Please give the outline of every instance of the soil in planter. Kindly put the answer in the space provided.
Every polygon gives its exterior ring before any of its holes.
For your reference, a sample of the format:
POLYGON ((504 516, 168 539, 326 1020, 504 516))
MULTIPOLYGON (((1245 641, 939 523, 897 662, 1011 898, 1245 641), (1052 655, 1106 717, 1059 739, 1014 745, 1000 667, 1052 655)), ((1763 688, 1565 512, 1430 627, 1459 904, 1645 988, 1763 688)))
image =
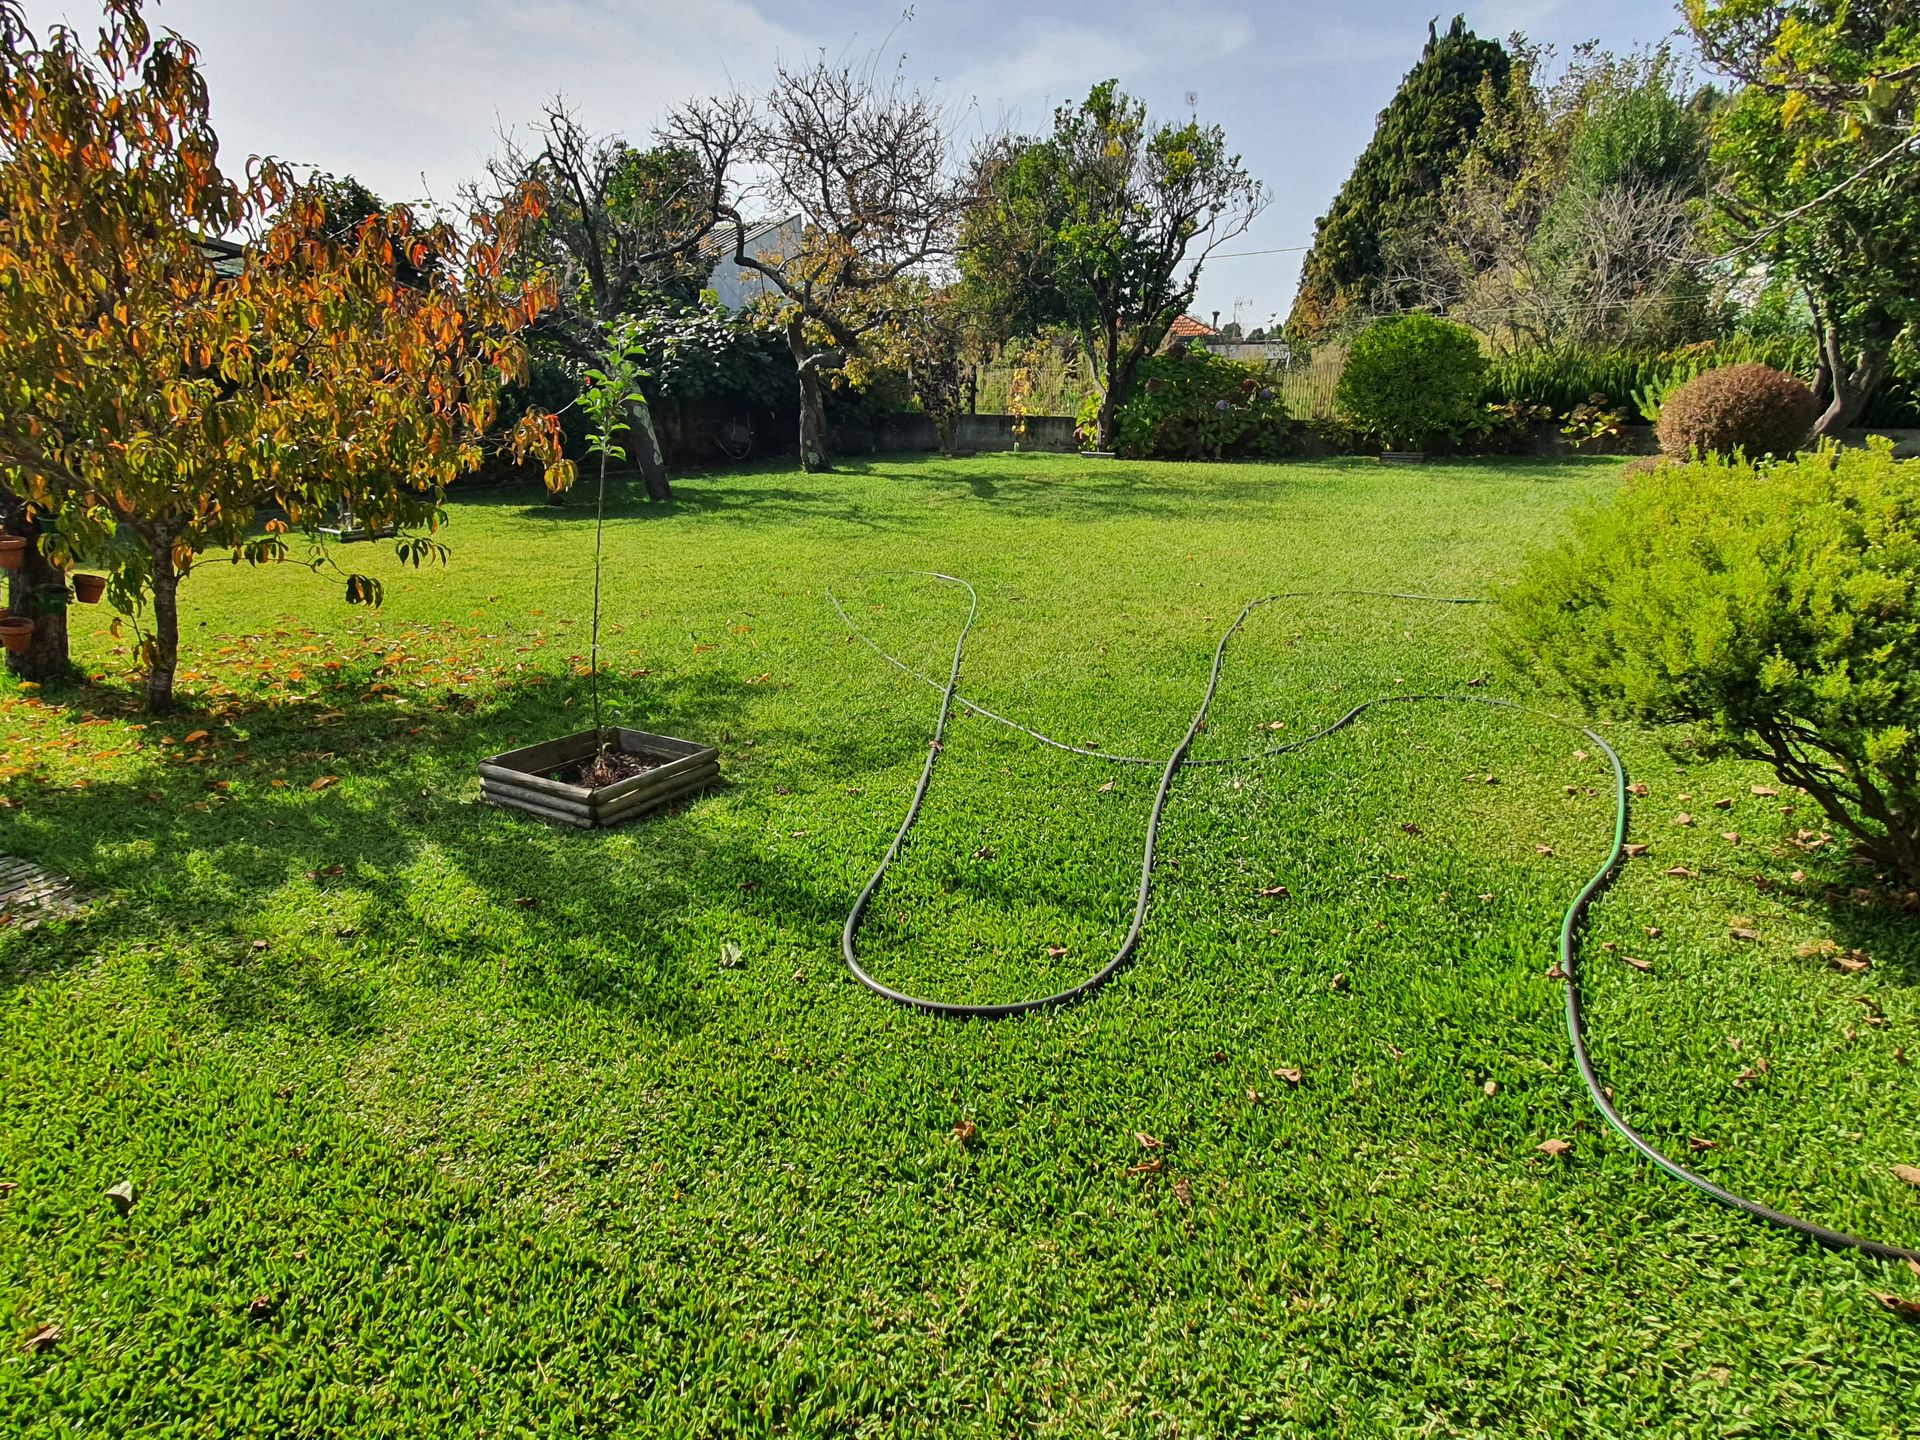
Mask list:
POLYGON ((661 767, 671 762, 666 758, 615 750, 607 750, 579 761, 571 762, 550 772, 549 778, 558 782, 594 789, 605 787, 661 767))

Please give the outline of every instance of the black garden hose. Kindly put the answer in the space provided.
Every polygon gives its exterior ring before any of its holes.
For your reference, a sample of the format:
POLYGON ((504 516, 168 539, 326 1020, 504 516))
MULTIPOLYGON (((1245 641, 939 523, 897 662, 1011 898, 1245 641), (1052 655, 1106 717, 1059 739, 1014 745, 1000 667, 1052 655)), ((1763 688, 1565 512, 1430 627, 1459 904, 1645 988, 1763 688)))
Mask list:
POLYGON ((1190 762, 1186 757, 1216 698, 1228 645, 1255 610, 1282 600, 1339 596, 1392 599, 1455 605, 1483 604, 1484 600, 1356 590, 1286 592, 1249 601, 1218 641, 1204 695, 1183 737, 1164 761, 1110 754, 1063 742, 966 699, 957 690, 965 648, 978 608, 977 592, 964 579, 935 572, 921 572, 967 589, 970 609, 957 637, 948 677, 943 683, 912 669, 862 633, 829 589, 828 599, 852 633, 890 664, 942 692, 934 734, 916 787, 893 841, 848 913, 841 938, 844 959, 853 976, 874 993, 901 1005, 952 1018, 997 1019, 1065 1005, 1087 997, 1115 974, 1139 946, 1149 905, 1158 833, 1174 778, 1182 768, 1237 764, 1299 750, 1344 729, 1377 705, 1438 702, 1471 703, 1511 710, 1577 729, 1605 754, 1613 770, 1616 813, 1612 849, 1565 911, 1559 938, 1559 963, 1565 985, 1565 1013, 1570 1045, 1587 1093, 1607 1124, 1637 1152, 1661 1170, 1727 1206, 1807 1236, 1825 1246, 1920 1264, 1920 1250, 1856 1237, 1771 1208, 1733 1192, 1685 1168, 1634 1130, 1619 1113, 1599 1078, 1588 1050, 1579 978, 1577 940, 1588 908, 1611 884, 1623 859, 1629 812, 1627 772, 1617 750, 1597 731, 1538 709, 1497 697, 1443 694, 1390 695, 1363 702, 1323 728, 1300 738, 1241 756, 1190 762), (1138 890, 1130 926, 1109 961, 1079 983, 1051 994, 1000 1004, 955 1003, 913 995, 887 986, 861 968, 856 937, 869 905, 916 823, 943 746, 947 723, 956 704, 1050 747, 1115 764, 1160 765, 1163 770, 1147 822, 1138 890))

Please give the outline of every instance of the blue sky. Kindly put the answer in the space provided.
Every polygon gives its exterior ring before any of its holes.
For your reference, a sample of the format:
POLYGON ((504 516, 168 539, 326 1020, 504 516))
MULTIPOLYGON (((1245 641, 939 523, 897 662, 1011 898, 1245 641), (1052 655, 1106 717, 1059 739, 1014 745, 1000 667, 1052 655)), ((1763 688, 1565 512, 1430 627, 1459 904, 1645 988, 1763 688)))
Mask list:
MULTIPOLYGON (((1203 119, 1220 122, 1273 200, 1236 251, 1303 246, 1437 15, 1442 25, 1459 9, 1478 32, 1502 37, 1516 29, 1565 49, 1588 38, 1619 48, 1662 39, 1679 23, 1673 0, 1489 0, 1441 5, 1435 0, 1105 0, 1074 5, 1053 0, 917 0, 908 13, 903 0, 373 0, 161 0, 149 13, 200 46, 226 154, 268 153, 357 175, 389 198, 451 197, 460 181, 476 172, 502 127, 524 126, 547 96, 563 91, 591 126, 640 138, 673 102, 732 83, 758 84, 778 58, 805 59, 823 47, 832 54, 904 56, 909 74, 938 88, 969 128, 1042 128, 1055 104, 1112 75, 1162 115, 1184 115, 1190 93, 1203 119)), ((1196 310, 1259 325, 1290 303, 1300 256, 1283 252, 1217 260, 1204 277, 1196 310)), ((63 16, 90 29, 99 14, 93 0, 27 0, 36 28, 63 16)))

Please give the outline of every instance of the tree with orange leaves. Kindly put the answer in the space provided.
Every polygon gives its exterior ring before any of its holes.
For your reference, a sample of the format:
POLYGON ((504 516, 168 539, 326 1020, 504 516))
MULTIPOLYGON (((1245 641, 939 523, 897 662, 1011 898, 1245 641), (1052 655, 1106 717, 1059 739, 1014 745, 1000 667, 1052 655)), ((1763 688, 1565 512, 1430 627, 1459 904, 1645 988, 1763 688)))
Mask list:
MULTIPOLYGON (((525 187, 459 228, 392 207, 342 236, 328 223, 321 191, 272 161, 250 161, 244 179, 222 172, 194 48, 171 31, 156 39, 142 17, 142 0, 109 0, 97 44, 88 48, 65 26, 36 41, 16 0, 0 0, 0 487, 11 501, 8 528, 28 536, 42 563, 16 571, 11 610, 49 624, 68 598, 63 566, 80 556, 106 567, 115 604, 135 615, 151 604, 152 626, 141 642, 149 710, 170 709, 178 651, 178 585, 202 555, 220 551, 255 564, 286 558, 289 530, 312 536, 344 508, 369 528, 396 527, 401 555, 416 563, 435 554, 446 485, 480 465, 498 418, 501 386, 525 374, 524 332, 552 301, 541 285, 506 281, 504 268, 541 212, 541 192, 525 187), (210 238, 236 233, 253 237, 230 258, 210 238)), ((553 416, 532 413, 501 442, 545 460, 550 487, 571 483, 553 416)), ((378 582, 348 575, 348 600, 378 603, 378 582)))

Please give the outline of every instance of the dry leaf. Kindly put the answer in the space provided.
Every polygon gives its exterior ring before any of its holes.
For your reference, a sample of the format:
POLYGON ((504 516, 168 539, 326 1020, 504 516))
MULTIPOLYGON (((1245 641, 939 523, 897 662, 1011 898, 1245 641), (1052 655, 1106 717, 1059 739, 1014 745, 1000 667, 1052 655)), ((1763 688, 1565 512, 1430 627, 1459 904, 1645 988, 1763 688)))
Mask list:
POLYGON ((1249 1087, 1246 1092, 1247 1098, 1249 1102, 1256 1105, 1260 1103, 1264 1098, 1261 1092, 1256 1089, 1249 1087))
POLYGON ((1129 1167, 1127 1173, 1137 1175, 1156 1174, 1162 1170, 1164 1162, 1159 1156, 1147 1160, 1129 1167))
POLYGON ((1722 833, 1722 838, 1731 844, 1739 844, 1742 838, 1740 832, 1736 831, 1727 831, 1722 833))
POLYGON ((1697 873, 1683 866, 1670 867, 1665 873, 1668 877, 1686 879, 1697 878, 1697 873))
POLYGON ((335 775, 324 775, 312 781, 308 787, 310 791, 321 791, 337 783, 339 777, 335 775))
POLYGON ((1634 782, 1627 787, 1630 793, 1637 797, 1645 798, 1651 794, 1650 789, 1645 782, 1634 782))
POLYGON ((1151 1149, 1160 1149, 1163 1141, 1151 1134, 1143 1131, 1134 1132, 1134 1137, 1142 1148, 1151 1149))
POLYGON ((1346 988, 1348 978, 1345 972, 1337 972, 1332 978, 1329 988, 1334 991, 1340 991, 1346 988))
POLYGON ((209 738, 209 732, 204 729, 197 729, 188 733, 183 739, 183 743, 191 744, 200 742, 209 738))
POLYGON ((1696 1136, 1690 1136, 1688 1140, 1689 1149, 1695 1152, 1703 1152, 1717 1148, 1718 1142, 1696 1136))
POLYGON ((1763 785, 1755 785, 1750 788, 1750 792, 1753 796, 1761 798, 1774 798, 1778 796, 1779 792, 1776 788, 1763 785))
POLYGON ((1116 787, 1116 782, 1109 780, 1098 787, 1098 793, 1105 793, 1113 791, 1116 787))
POLYGON ((1483 1083, 1482 1088, 1483 1094, 1490 1097, 1497 1094, 1498 1088, 1497 1082, 1489 1078, 1483 1083))
POLYGON ((22 1346, 29 1354, 58 1345, 64 1337, 64 1332, 58 1324, 48 1323, 38 1327, 23 1339, 22 1346))
POLYGON ((1623 848, 1624 854, 1630 858, 1637 858, 1647 853, 1651 848, 1650 844, 1643 842, 1625 844, 1623 848))
POLYGON ((256 952, 265 951, 268 947, 269 942, 265 939, 255 939, 252 943, 251 948, 256 952))
POLYGON ((1537 854, 1544 856, 1551 856, 1555 853, 1553 847, 1543 844, 1537 844, 1535 847, 1537 854))
POLYGON ((1664 934, 1662 927, 1656 926, 1644 926, 1644 933, 1650 938, 1661 938, 1664 934))
POLYGON ((742 947, 736 942, 730 940, 723 943, 720 949, 719 966, 724 969, 740 968, 742 962, 742 947))
POLYGON ((1540 1143, 1536 1148, 1540 1152, 1552 1157, 1557 1158, 1569 1152, 1572 1147, 1570 1143, 1560 1139, 1552 1138, 1540 1143))
POLYGON ((1303 1080, 1303 1071, 1300 1067, 1287 1066, 1273 1069, 1270 1073, 1292 1086, 1298 1086, 1303 1080))
POLYGON ((1590 758, 1589 753, 1582 749, 1577 749, 1573 754, 1574 759, 1579 762, 1585 762, 1590 758))
POLYGON ((1678 826, 1691 827, 1695 822, 1693 815, 1687 812, 1682 812, 1677 815, 1672 823, 1678 826))
POLYGON ((1212 1062, 1217 1064, 1226 1063, 1229 1057, 1225 1052, 1217 1050, 1212 1052, 1210 1058, 1212 1062))
POLYGON ((1920 1301, 1912 1300, 1882 1292, 1874 1292, 1874 1298, 1903 1318, 1911 1320, 1920 1320, 1920 1301))
POLYGON ((1290 891, 1286 885, 1274 885, 1261 888, 1260 895, 1265 898, 1290 898, 1290 891))
POLYGON ((1174 1181, 1171 1187, 1176 1197, 1183 1207, 1191 1208, 1192 1202, 1190 1184, 1182 1177, 1174 1181))
POLYGON ((271 1317, 277 1307, 274 1298, 268 1295, 263 1294, 254 1296, 248 1305, 248 1314, 252 1319, 263 1320, 271 1317))
POLYGON ((1065 958, 1069 952, 1066 946, 1047 946, 1044 951, 1048 958, 1053 959, 1065 958))
POLYGON ((1804 883, 1807 877, 1805 870, 1795 870, 1790 876, 1791 883, 1800 884, 1804 883))
POLYGON ((1920 1167, 1903 1164, 1896 1164, 1891 1167, 1891 1172, 1895 1177, 1912 1186, 1920 1187, 1920 1167))
POLYGON ((1403 832, 1417 837, 1425 833, 1420 826, 1412 822, 1405 822, 1399 827, 1403 832))
POLYGON ((1545 977, 1551 980, 1562 981, 1568 978, 1566 973, 1559 963, 1556 963, 1545 972, 1545 977))
POLYGON ((126 1216, 135 1204, 134 1190, 130 1180, 124 1180, 106 1189, 104 1193, 121 1216, 126 1216))
POLYGON ((1729 928, 1729 938, 1738 941, 1756 941, 1760 939, 1759 932, 1750 928, 1738 926, 1729 928))
POLYGON ((954 1125, 952 1131, 954 1137, 960 1144, 965 1145, 975 1139, 978 1133, 976 1125, 969 1120, 963 1119, 954 1125))
POLYGON ((1863 952, 1856 949, 1851 951, 1830 957, 1828 963, 1835 968, 1845 973, 1861 973, 1871 969, 1871 959, 1863 952))
POLYGON ((1651 973, 1654 967, 1651 963, 1643 959, 1629 956, 1622 956, 1624 962, 1638 971, 1645 973, 1651 973))

